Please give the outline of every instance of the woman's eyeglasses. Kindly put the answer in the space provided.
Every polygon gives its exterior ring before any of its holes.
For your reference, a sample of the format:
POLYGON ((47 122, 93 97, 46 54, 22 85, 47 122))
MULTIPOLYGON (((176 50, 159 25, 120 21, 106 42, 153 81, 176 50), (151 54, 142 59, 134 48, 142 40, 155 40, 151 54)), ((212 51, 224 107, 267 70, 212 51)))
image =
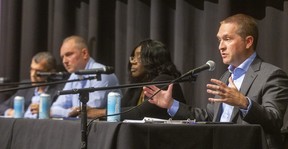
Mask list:
POLYGON ((132 64, 134 62, 141 63, 141 59, 140 56, 136 57, 135 56, 131 56, 130 58, 129 56, 129 60, 132 64))

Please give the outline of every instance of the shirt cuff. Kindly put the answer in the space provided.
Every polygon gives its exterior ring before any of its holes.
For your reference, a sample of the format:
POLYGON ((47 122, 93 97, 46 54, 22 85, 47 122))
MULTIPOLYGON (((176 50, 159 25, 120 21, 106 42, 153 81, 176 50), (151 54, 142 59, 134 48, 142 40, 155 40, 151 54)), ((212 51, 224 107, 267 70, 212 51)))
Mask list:
POLYGON ((7 117, 8 115, 8 113, 9 109, 7 109, 6 111, 5 109, 4 116, 7 117))
POLYGON ((70 112, 72 111, 71 107, 70 109, 65 109, 61 107, 53 107, 49 110, 52 110, 50 111, 51 117, 68 117, 70 112))
POLYGON ((175 115, 179 108, 179 101, 173 99, 173 103, 171 107, 167 110, 168 114, 173 117, 175 115))
POLYGON ((241 112, 243 117, 245 117, 247 113, 248 113, 252 106, 252 102, 250 98, 248 97, 245 98, 248 100, 248 105, 247 109, 240 109, 241 112))

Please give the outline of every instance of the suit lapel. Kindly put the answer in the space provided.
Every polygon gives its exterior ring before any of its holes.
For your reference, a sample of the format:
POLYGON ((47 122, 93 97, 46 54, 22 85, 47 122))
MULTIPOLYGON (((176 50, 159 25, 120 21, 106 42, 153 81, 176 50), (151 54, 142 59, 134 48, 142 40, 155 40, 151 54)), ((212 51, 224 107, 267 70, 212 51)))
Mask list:
MULTIPOLYGON (((257 77, 256 71, 259 71, 261 63, 261 59, 257 56, 253 62, 252 63, 245 75, 244 79, 240 88, 240 92, 244 95, 246 96, 247 95, 250 88, 254 81, 257 77)), ((239 108, 238 107, 234 107, 231 117, 232 122, 236 122, 238 118, 239 110, 239 108)))
MULTIPOLYGON (((215 116, 213 117, 213 121, 215 122, 219 122, 221 117, 222 111, 222 103, 215 103, 214 107, 215 106, 214 110, 215 116)), ((223 75, 220 80, 225 83, 228 84, 228 80, 231 74, 229 71, 226 71, 223 75)), ((215 98, 220 98, 219 96, 215 96, 215 98)))

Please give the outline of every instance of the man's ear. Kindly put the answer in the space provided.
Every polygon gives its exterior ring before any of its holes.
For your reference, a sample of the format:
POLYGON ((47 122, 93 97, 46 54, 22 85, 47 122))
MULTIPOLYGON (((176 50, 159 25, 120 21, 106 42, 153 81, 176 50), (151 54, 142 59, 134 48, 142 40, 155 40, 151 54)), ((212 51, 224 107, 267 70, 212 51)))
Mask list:
POLYGON ((252 48, 250 47, 252 46, 254 42, 254 38, 252 36, 248 36, 244 39, 246 40, 246 49, 252 48))
POLYGON ((81 51, 83 55, 83 57, 86 61, 89 57, 89 53, 87 48, 83 48, 81 51))

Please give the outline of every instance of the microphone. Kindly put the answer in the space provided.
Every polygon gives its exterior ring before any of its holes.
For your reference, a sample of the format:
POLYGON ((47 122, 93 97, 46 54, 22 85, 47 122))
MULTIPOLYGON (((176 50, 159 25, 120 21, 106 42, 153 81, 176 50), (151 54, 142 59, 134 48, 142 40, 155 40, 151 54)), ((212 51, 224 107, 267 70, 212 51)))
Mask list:
POLYGON ((0 84, 6 83, 10 81, 10 79, 5 77, 0 77, 0 84))
POLYGON ((75 74, 80 75, 96 74, 109 74, 114 73, 114 68, 110 66, 104 66, 106 67, 92 69, 80 70, 76 71, 75 74))
POLYGON ((189 75, 194 75, 208 69, 209 71, 213 71, 215 68, 215 62, 211 60, 210 60, 206 62, 207 63, 199 67, 189 71, 181 76, 181 78, 185 77, 189 75))
POLYGON ((37 72, 37 76, 43 77, 47 77, 45 76, 50 77, 60 77, 64 78, 70 75, 70 73, 66 72, 37 72))
POLYGON ((213 71, 215 68, 215 62, 211 60, 210 60, 206 62, 207 63, 199 67, 192 70, 191 69, 192 75, 195 74, 199 73, 200 72, 208 69, 208 71, 213 71))

